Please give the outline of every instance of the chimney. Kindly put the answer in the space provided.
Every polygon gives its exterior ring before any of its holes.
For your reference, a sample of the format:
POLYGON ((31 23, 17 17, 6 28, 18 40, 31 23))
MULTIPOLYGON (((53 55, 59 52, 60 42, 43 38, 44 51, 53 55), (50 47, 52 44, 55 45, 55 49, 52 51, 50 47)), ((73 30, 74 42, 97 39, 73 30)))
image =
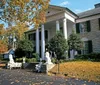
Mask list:
POLYGON ((100 7, 100 3, 98 3, 94 5, 96 9, 97 8, 100 7))

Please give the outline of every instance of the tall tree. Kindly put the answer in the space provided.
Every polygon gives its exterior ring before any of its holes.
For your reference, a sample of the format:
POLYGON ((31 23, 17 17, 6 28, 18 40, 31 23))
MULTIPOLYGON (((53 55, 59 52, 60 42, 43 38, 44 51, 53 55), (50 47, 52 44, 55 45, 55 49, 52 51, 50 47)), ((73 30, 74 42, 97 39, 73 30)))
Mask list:
POLYGON ((1 39, 0 42, 0 54, 6 52, 8 49, 6 43, 4 43, 1 39))
POLYGON ((3 24, 0 24, 0 39, 3 39, 4 35, 5 35, 6 31, 3 24))
POLYGON ((75 51, 81 50, 83 46, 83 44, 81 40, 80 36, 73 31, 72 30, 72 35, 71 33, 68 39, 69 50, 73 50, 73 55, 75 55, 75 51))
POLYGON ((49 41, 48 46, 49 50, 51 50, 51 51, 56 53, 57 57, 58 60, 66 58, 66 56, 64 56, 65 52, 68 50, 67 40, 66 40, 61 32, 57 32, 57 34, 49 41))
POLYGON ((24 40, 20 40, 17 46, 17 48, 15 52, 15 54, 17 57, 21 57, 26 56, 27 58, 28 54, 28 53, 32 53, 34 49, 33 48, 34 46, 32 41, 26 39, 24 40))
POLYGON ((26 25, 25 23, 18 23, 17 25, 7 29, 7 33, 9 37, 11 35, 16 38, 18 39, 16 40, 20 40, 25 39, 25 37, 24 32, 28 30, 29 29, 26 25))
POLYGON ((29 29, 26 25, 25 23, 18 23, 18 24, 12 27, 8 27, 10 28, 6 29, 7 31, 6 35, 8 36, 8 41, 9 49, 13 47, 14 48, 16 48, 16 45, 19 40, 25 39, 25 34, 23 33, 29 29))
POLYGON ((0 24, 0 54, 6 52, 7 50, 7 39, 6 34, 6 30, 3 25, 4 24, 0 24))
POLYGON ((21 22, 25 23, 29 23, 27 24, 30 25, 34 24, 36 28, 40 25, 38 24, 44 23, 46 21, 45 17, 45 13, 48 7, 49 3, 50 0, 0 0, 0 7, 3 8, 3 12, 1 16, 0 15, 0 19, 4 21, 9 23, 10 26, 17 23, 21 22))

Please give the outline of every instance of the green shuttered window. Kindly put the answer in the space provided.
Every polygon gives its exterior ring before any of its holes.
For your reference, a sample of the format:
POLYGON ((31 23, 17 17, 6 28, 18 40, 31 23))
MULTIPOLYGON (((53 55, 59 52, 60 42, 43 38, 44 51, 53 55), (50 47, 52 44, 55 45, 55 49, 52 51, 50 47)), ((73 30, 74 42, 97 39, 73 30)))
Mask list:
POLYGON ((99 25, 99 31, 100 29, 100 18, 98 19, 99 25))
POLYGON ((76 33, 80 33, 80 30, 79 23, 76 23, 76 33))
POLYGON ((90 32, 91 30, 91 28, 90 21, 85 22, 87 23, 87 32, 90 32))
POLYGON ((87 22, 76 23, 76 33, 80 33, 89 32, 91 31, 91 26, 90 21, 85 21, 87 22))
POLYGON ((92 40, 89 40, 88 43, 89 54, 90 53, 94 52, 93 51, 93 50, 92 46, 93 48, 92 44, 92 40))

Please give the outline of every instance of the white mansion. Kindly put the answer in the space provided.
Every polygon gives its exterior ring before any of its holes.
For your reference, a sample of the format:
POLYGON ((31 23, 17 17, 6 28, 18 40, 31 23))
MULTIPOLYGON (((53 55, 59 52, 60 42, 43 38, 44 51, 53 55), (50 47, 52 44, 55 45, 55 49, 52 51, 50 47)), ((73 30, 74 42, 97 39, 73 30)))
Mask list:
POLYGON ((27 36, 28 39, 30 40, 34 40, 35 42, 35 46, 34 48, 36 49, 36 53, 40 54, 43 59, 44 59, 45 47, 45 43, 48 41, 55 35, 56 31, 57 31, 61 30, 59 31, 63 32, 65 39, 68 39, 68 36, 71 34, 72 30, 72 29, 76 29, 76 33, 80 33, 79 34, 81 37, 82 41, 84 41, 84 50, 80 52, 83 54, 94 52, 100 52, 100 3, 98 4, 96 4, 94 9, 80 13, 81 14, 76 14, 69 9, 64 7, 62 7, 51 5, 49 7, 46 15, 47 21, 46 23, 41 25, 37 30, 32 29, 26 32, 25 32, 27 36))

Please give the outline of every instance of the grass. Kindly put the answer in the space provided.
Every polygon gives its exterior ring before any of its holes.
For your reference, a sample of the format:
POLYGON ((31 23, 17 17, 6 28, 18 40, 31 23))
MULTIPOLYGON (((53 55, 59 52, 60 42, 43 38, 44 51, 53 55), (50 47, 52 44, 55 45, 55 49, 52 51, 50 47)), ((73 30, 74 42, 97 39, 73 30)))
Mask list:
MULTIPOLYGON (((78 79, 82 79, 90 81, 100 82, 100 62, 96 62, 84 61, 71 61, 73 62, 69 62, 61 63, 59 69, 60 67, 60 72, 59 70, 60 74, 62 74, 68 77, 73 78, 73 77, 78 79)), ((57 65, 49 72, 52 73, 56 73, 57 71, 58 66, 57 65)))

